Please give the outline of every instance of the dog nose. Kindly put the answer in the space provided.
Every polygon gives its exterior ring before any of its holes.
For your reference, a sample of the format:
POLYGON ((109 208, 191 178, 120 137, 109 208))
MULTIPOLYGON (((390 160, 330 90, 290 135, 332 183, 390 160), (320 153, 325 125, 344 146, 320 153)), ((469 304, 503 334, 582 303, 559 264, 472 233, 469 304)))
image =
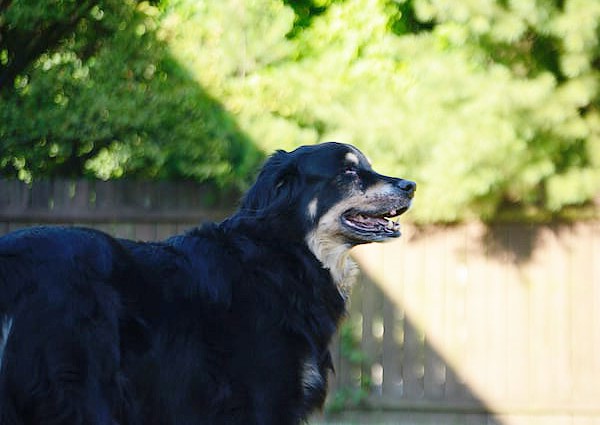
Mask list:
POLYGON ((407 196, 408 196, 412 198, 414 195, 415 190, 416 192, 416 183, 412 181, 408 180, 400 179, 399 183, 398 184, 399 188, 403 191, 406 192, 407 196))

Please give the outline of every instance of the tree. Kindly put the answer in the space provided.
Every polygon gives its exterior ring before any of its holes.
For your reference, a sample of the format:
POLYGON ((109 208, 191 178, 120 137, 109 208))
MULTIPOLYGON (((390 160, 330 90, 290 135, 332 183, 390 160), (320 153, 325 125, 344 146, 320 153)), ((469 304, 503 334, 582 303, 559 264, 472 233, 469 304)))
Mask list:
POLYGON ((507 209, 554 214, 571 205, 580 205, 594 198, 600 188, 598 88, 598 28, 600 3, 588 0, 547 1, 524 9, 520 2, 436 1, 391 2, 383 0, 349 0, 329 4, 300 31, 295 31, 290 11, 270 1, 247 2, 243 12, 246 22, 255 22, 263 10, 281 9, 260 16, 271 23, 269 34, 255 29, 261 25, 231 25, 217 9, 236 7, 237 2, 204 3, 196 20, 183 20, 186 34, 207 18, 216 30, 210 43, 204 43, 193 56, 180 56, 180 61, 192 63, 191 69, 235 115, 246 132, 266 150, 331 139, 352 142, 365 150, 384 171, 417 179, 420 185, 413 217, 421 221, 454 221, 472 217, 492 218, 507 209), (245 49, 244 62, 253 64, 242 73, 219 71, 207 79, 206 69, 220 69, 232 55, 221 56, 227 41, 233 39, 252 40, 250 46, 271 46, 264 51, 281 53, 272 60, 264 60, 245 49))
MULTIPOLYGON (((475 59, 471 61, 477 72, 494 80, 482 82, 481 89, 466 96, 483 104, 473 110, 478 123, 483 124, 494 116, 499 117, 486 145, 494 148, 449 182, 455 185, 465 177, 486 174, 479 182, 488 181, 488 188, 482 187, 469 203, 476 207, 483 205, 491 215, 504 205, 515 205, 556 212, 569 205, 580 205, 593 198, 600 190, 600 121, 599 110, 600 88, 598 83, 600 75, 600 3, 586 0, 557 0, 538 2, 498 2, 418 0, 414 3, 418 19, 437 22, 433 35, 441 36, 447 50, 472 51, 475 59), (493 103, 496 111, 493 115, 485 111, 493 103)), ((472 73, 467 73, 459 85, 462 97, 470 84, 472 73)), ((484 143, 480 140, 475 151, 475 159, 484 143)), ((473 151, 463 152, 473 158, 473 151)))
POLYGON ((13 2, 5 6, 3 30, 15 40, 3 47, 7 59, 3 73, 5 80, 18 71, 13 86, 1 91, 0 130, 0 167, 5 176, 18 175, 25 180, 48 175, 76 176, 87 175, 105 178, 117 178, 125 175, 152 178, 187 177, 224 184, 243 185, 249 169, 254 169, 261 156, 227 113, 173 58, 169 50, 165 33, 160 31, 160 9, 146 2, 108 0, 91 6, 65 0, 56 3, 61 7, 13 2), (51 42, 42 36, 32 39, 36 46, 29 55, 12 49, 31 35, 49 33, 51 42), (21 63, 42 48, 42 43, 46 48, 27 66, 22 68, 21 63))

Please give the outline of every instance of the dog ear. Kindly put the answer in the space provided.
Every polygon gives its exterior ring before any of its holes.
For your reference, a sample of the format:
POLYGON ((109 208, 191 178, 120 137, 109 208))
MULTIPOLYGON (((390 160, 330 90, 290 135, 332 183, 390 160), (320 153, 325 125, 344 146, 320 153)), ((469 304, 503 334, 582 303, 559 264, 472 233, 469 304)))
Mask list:
POLYGON ((242 200, 240 211, 252 215, 262 215, 267 214, 270 210, 279 211, 290 201, 292 183, 297 175, 297 170, 291 154, 283 150, 278 150, 265 162, 254 184, 247 192, 242 200))

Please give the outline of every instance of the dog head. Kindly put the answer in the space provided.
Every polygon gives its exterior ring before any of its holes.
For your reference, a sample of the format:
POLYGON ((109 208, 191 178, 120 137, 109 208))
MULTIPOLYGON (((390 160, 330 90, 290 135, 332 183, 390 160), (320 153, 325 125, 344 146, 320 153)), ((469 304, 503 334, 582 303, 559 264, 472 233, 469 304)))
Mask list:
POLYGON ((354 245, 389 240, 400 236, 400 226, 395 219, 409 209, 417 185, 409 180, 381 175, 374 171, 365 156, 352 145, 330 142, 317 145, 303 146, 291 152, 278 151, 269 158, 263 167, 254 185, 247 193, 242 202, 240 213, 267 221, 269 230, 292 240, 301 238, 325 267, 330 269, 336 280, 343 279, 347 251, 354 245))
POLYGON ((283 220, 291 231, 284 231, 286 235, 296 230, 304 237, 311 232, 321 233, 344 244, 352 246, 364 243, 384 241, 400 236, 400 226, 394 219, 408 210, 417 185, 412 181, 382 175, 375 172, 364 155, 352 145, 330 142, 317 145, 303 146, 291 152, 278 151, 270 157, 263 167, 256 182, 243 199, 240 211, 245 214, 272 220, 276 222, 283 220))

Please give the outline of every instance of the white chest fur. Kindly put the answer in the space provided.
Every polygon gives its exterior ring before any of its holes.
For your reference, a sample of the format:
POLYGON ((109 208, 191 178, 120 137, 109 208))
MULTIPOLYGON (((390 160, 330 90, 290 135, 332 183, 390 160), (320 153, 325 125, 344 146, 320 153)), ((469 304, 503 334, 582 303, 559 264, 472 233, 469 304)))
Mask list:
POLYGON ((358 272, 358 267, 349 254, 349 245, 340 242, 326 234, 316 231, 312 231, 307 238, 307 243, 312 252, 321 263, 324 268, 328 269, 342 297, 347 300, 350 295, 350 290, 356 279, 358 272))

